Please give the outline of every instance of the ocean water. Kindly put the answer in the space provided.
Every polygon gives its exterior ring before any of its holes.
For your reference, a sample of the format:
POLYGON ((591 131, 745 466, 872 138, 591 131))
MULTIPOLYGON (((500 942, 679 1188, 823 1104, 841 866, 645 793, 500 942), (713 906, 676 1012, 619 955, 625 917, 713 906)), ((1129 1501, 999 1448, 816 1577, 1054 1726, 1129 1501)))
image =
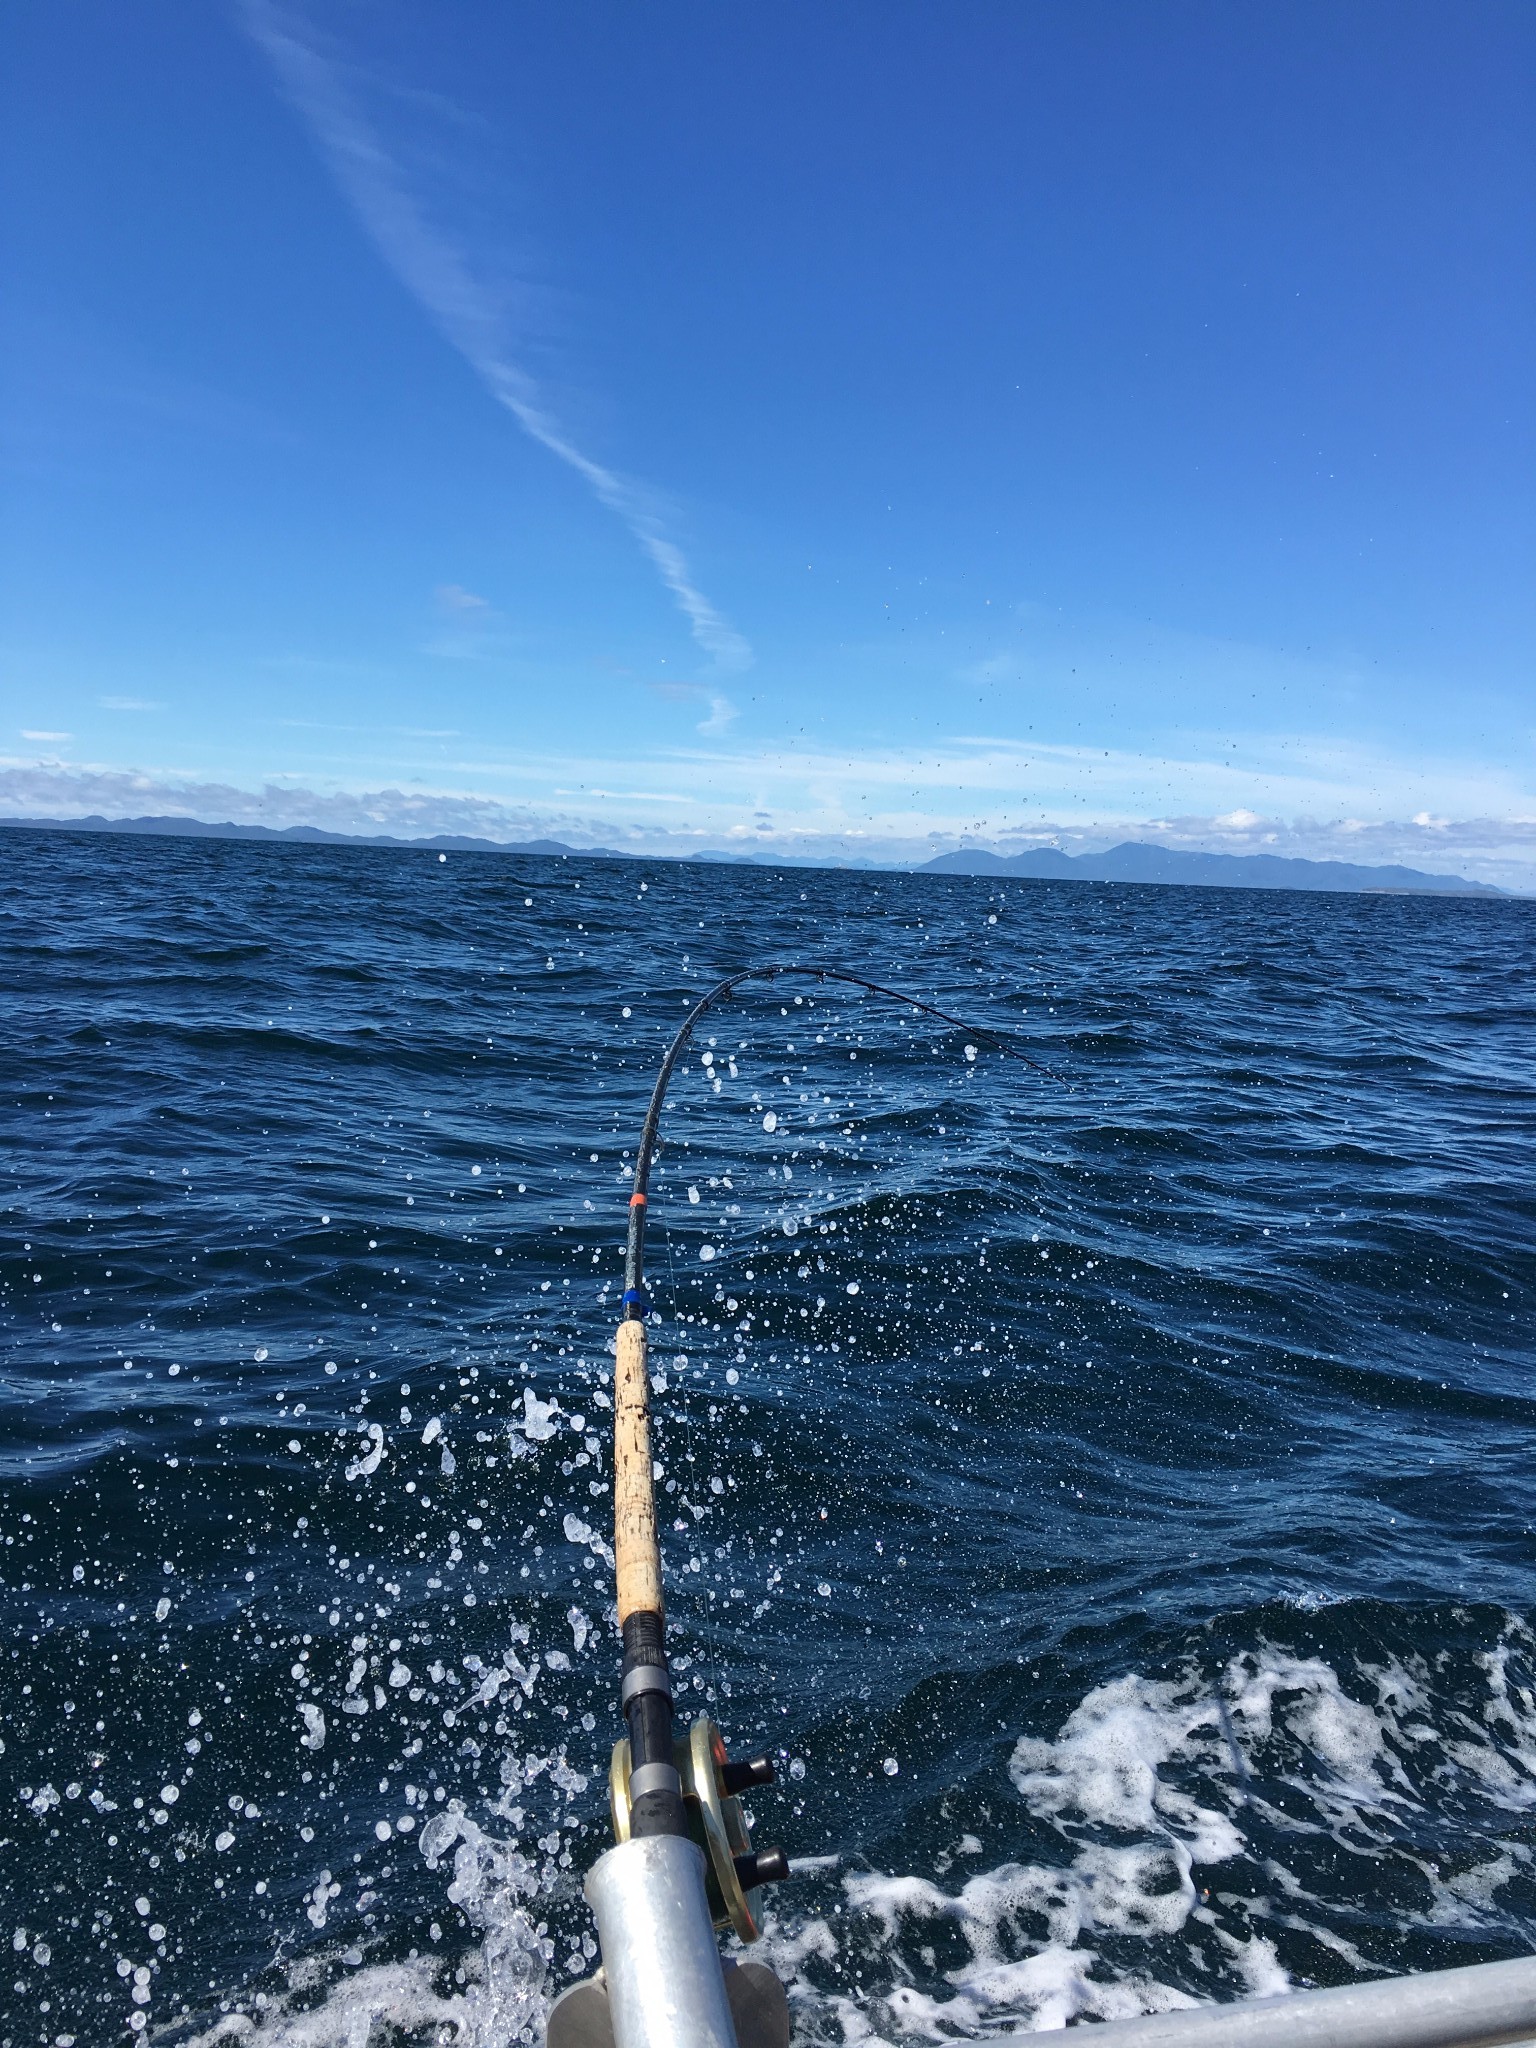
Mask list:
POLYGON ((771 1894, 763 1951, 788 1979, 800 2041, 934 2043, 1528 1953, 1536 1940, 1536 1477, 1531 1321, 1536 1264, 1536 906, 121 839, 8 831, 0 879, 0 1023, 5 1131, 0 1311, 0 1884, 6 1953, 0 2048, 142 2040, 315 2048, 524 2041, 594 1949, 579 1880, 606 1840, 605 1763, 616 1729, 606 1382, 632 1153, 656 1061, 688 1002, 714 977, 764 957, 842 966, 1017 1035, 1047 1075, 893 1006, 808 982, 753 989, 715 1014, 674 1087, 651 1210, 652 1335, 673 1641, 686 1704, 780 1759, 780 1784, 754 1798, 758 1840, 787 1846, 798 1875, 771 1894))

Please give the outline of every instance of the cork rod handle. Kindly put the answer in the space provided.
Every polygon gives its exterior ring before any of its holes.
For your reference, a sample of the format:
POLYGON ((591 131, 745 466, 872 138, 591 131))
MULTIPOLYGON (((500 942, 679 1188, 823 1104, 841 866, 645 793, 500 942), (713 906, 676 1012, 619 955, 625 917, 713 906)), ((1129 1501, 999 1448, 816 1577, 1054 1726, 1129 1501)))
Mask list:
POLYGON ((631 1614, 639 1612, 663 1613, 660 1559, 656 1525, 649 1403, 649 1384, 645 1325, 639 1319, 629 1319, 619 1324, 615 1364, 615 1447, 614 1480, 617 1607, 621 1627, 631 1614))

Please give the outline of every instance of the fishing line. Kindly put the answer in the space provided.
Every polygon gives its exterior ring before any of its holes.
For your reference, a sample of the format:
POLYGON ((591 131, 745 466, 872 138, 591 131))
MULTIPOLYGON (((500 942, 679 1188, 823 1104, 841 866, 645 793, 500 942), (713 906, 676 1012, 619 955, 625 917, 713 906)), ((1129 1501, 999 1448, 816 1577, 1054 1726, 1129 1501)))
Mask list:
POLYGON ((650 1172, 665 1095, 677 1060, 703 1015, 746 982, 800 974, 819 981, 845 983, 886 998, 987 1041, 1049 1079, 1060 1082, 1061 1077, 1022 1050, 1010 1034, 970 1022, 911 995, 848 972, 799 963, 766 963, 743 969, 712 987, 695 1003, 672 1040, 657 1077, 644 1122, 630 1199, 624 1290, 621 1303, 627 1319, 643 1318, 649 1307, 644 1291, 644 1244, 650 1172))

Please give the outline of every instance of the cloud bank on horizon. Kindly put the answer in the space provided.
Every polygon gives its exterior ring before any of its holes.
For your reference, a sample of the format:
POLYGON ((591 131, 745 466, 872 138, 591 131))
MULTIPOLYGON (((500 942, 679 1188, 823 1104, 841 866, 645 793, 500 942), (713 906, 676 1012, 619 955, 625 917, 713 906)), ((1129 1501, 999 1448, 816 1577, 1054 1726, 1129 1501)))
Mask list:
POLYGON ((567 806, 511 801, 488 794, 416 787, 318 791, 289 780, 272 780, 259 788, 41 761, 30 765, 0 764, 0 818, 168 817, 220 824, 315 827, 339 833, 420 838, 449 833, 510 843, 542 838, 668 858, 712 851, 905 866, 966 845, 1009 855, 1049 844, 1070 853, 1097 852, 1128 838, 1188 851, 1273 854, 1370 864, 1399 864, 1496 884, 1519 894, 1536 894, 1536 807, 1526 816, 1439 816, 1423 811, 1409 818, 1282 818, 1240 808, 1212 815, 1113 815, 937 826, 922 816, 874 815, 865 825, 812 809, 778 817, 692 802, 676 792, 646 792, 658 806, 673 808, 674 821, 641 817, 635 798, 588 788, 567 806))

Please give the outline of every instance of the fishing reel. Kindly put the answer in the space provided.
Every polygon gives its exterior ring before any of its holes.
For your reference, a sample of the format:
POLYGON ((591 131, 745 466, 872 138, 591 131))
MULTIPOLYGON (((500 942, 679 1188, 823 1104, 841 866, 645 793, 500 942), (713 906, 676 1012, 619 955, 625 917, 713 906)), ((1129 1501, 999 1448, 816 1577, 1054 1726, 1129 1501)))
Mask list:
MULTIPOLYGON (((746 1895, 765 1882, 780 1882, 789 1876, 788 1858, 781 1848, 753 1852, 740 1795, 752 1787, 772 1784, 775 1774, 771 1760, 765 1756, 731 1762, 718 1727, 708 1715, 701 1715, 674 1745, 674 1761, 679 1776, 690 1837, 705 1854, 706 1896, 716 1928, 731 1928, 744 1943, 756 1941, 761 1931, 746 1895)), ((630 1840, 631 1743, 624 1737, 614 1745, 609 1774, 610 1811, 616 1843, 630 1840)))

